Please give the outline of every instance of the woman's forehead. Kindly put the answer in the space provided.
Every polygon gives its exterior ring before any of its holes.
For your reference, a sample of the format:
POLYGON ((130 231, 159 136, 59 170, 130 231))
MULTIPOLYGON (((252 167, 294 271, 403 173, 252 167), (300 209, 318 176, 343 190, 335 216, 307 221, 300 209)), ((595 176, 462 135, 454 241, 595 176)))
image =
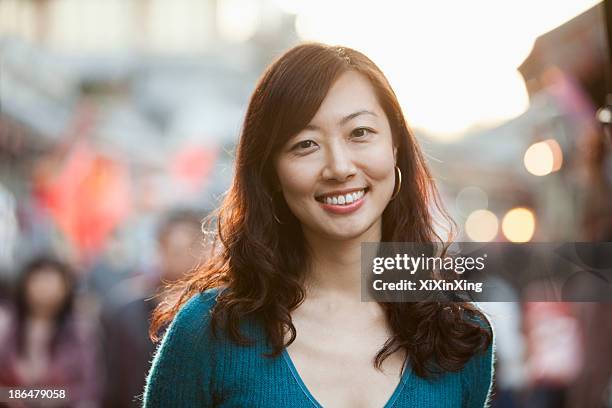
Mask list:
POLYGON ((340 123, 353 116, 363 116, 372 119, 380 118, 383 112, 373 87, 369 80, 364 76, 354 71, 349 71, 342 74, 334 83, 328 92, 319 108, 310 123, 316 126, 318 122, 333 123, 340 123))

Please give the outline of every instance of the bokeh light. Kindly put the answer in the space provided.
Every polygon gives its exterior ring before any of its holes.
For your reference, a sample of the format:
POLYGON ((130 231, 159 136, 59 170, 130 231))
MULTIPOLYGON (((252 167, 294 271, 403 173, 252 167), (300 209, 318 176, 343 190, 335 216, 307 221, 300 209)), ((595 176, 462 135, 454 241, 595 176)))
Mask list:
POLYGON ((526 150, 523 161, 526 169, 530 173, 537 176, 544 176, 560 169, 562 164, 562 151, 557 141, 553 139, 549 139, 544 141, 535 143, 533 144, 526 150))
POLYGON ((495 214, 488 210, 481 209, 473 212, 469 215, 465 223, 465 231, 470 239, 476 242, 487 242, 493 240, 497 234, 498 230, 498 220, 495 214))
POLYGON ((562 150, 558 142, 554 139, 548 139, 544 141, 550 149, 552 153, 553 157, 553 167, 552 172, 557 171, 561 168, 563 161, 563 155, 562 150))
POLYGON ((502 221, 502 232, 507 239, 512 242, 527 242, 532 239, 535 229, 535 216, 531 210, 523 207, 517 207, 507 212, 502 221))

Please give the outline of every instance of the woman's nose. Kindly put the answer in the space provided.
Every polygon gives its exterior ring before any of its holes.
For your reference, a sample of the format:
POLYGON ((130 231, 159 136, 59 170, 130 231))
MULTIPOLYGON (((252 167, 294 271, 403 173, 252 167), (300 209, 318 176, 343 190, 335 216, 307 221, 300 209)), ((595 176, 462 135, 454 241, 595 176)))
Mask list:
POLYGON ((352 159, 350 151, 340 142, 329 147, 326 156, 326 161, 323 176, 326 180, 332 180, 342 182, 352 177, 355 173, 356 169, 352 159))

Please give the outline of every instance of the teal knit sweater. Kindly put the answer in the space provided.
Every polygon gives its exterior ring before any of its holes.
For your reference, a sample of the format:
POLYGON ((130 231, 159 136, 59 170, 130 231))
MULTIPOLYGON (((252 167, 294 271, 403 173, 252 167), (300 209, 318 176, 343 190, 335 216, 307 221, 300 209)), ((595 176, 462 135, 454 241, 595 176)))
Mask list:
MULTIPOLYGON (((147 380, 144 396, 144 408, 159 407, 284 408, 321 407, 302 381, 286 351, 274 359, 261 355, 271 350, 266 344, 263 328, 248 320, 240 326, 245 334, 257 341, 253 346, 238 346, 222 335, 213 339, 209 313, 215 303, 218 290, 214 289, 194 296, 182 308, 168 329, 156 353, 147 380)), ((493 346, 485 352, 474 356, 461 371, 446 373, 434 380, 427 380, 419 377, 406 368, 399 384, 384 408, 427 407, 445 408, 458 407, 484 407, 488 402, 492 381, 493 346)))

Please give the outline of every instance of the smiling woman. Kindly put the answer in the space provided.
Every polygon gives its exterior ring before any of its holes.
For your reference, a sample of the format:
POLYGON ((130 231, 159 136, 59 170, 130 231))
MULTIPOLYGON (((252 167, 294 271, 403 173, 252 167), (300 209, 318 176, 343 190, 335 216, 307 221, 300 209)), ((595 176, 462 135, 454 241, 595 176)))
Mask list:
POLYGON ((360 248, 362 242, 442 242, 434 230, 433 209, 445 215, 419 146, 407 126, 395 95, 381 71, 364 55, 352 49, 305 43, 288 51, 269 67, 259 82, 251 98, 237 152, 235 179, 217 214, 217 251, 208 263, 181 282, 183 294, 177 303, 162 302, 154 314, 151 335, 172 320, 155 357, 145 392, 145 406, 278 407, 483 407, 487 402, 492 380, 493 341, 491 328, 483 314, 469 303, 380 303, 360 301, 360 248))

